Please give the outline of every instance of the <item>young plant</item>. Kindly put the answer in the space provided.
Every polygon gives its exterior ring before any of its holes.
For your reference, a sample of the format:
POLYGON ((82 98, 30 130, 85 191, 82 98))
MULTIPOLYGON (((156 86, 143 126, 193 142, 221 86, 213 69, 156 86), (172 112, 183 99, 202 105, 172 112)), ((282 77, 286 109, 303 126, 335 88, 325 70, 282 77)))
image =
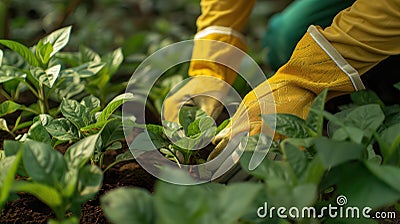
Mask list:
MULTIPOLYGON (((101 167, 103 164, 103 158, 105 150, 113 150, 120 149, 122 146, 120 140, 124 138, 123 121, 121 116, 112 114, 124 103, 133 99, 133 94, 125 93, 116 97, 110 102, 106 106, 101 112, 100 110, 100 100, 92 95, 85 97, 79 102, 72 99, 64 99, 60 106, 63 117, 55 119, 48 115, 40 115, 38 120, 47 132, 51 135, 53 139, 52 141, 54 146, 64 142, 73 142, 95 134, 99 136, 96 140, 96 148, 93 156, 91 159, 101 167)), ((124 122, 129 122, 127 118, 124 122)))
POLYGON ((214 120, 203 111, 195 107, 182 107, 179 113, 179 124, 174 122, 164 121, 162 126, 158 125, 150 124, 145 125, 145 132, 141 133, 135 138, 130 147, 131 149, 136 150, 147 151, 157 149, 167 157, 167 158, 180 164, 189 164, 194 162, 201 163, 206 158, 197 158, 197 161, 192 161, 193 155, 198 153, 198 149, 204 148, 212 139, 228 122, 224 122, 218 129, 215 125, 214 120))
MULTIPOLYGON (((8 140, 4 142, 5 153, 7 157, 0 164, 9 164, 9 161, 3 162, 13 158, 14 162, 8 169, 10 173, 3 179, 1 191, 7 193, 7 191, 15 193, 20 192, 25 192, 33 195, 39 199, 54 211, 57 220, 51 220, 50 223, 78 223, 79 217, 81 210, 81 205, 93 197, 98 191, 101 186, 103 178, 103 172, 96 166, 87 164, 95 149, 97 134, 86 138, 76 143, 68 148, 64 156, 59 152, 52 149, 50 143, 39 142, 28 139, 24 142, 20 142, 8 140), (26 180, 17 180, 11 181, 11 177, 14 177, 17 166, 20 175, 30 177, 26 180), (70 210, 73 215, 67 219, 66 214, 70 210), (18 159, 22 156, 22 160, 18 159)), ((2 203, 4 198, 0 197, 2 203)))
MULTIPOLYGON (((121 47, 103 56, 101 56, 90 48, 84 46, 80 46, 79 52, 61 52, 57 54, 57 58, 69 65, 73 67, 78 66, 85 63, 92 62, 102 63, 103 67, 99 70, 96 76, 88 77, 86 82, 82 87, 86 92, 95 96, 101 100, 99 101, 103 104, 110 101, 112 99, 119 93, 123 91, 126 87, 126 83, 111 83, 111 80, 121 65, 124 59, 121 47)), ((106 105, 101 105, 102 108, 106 105)))

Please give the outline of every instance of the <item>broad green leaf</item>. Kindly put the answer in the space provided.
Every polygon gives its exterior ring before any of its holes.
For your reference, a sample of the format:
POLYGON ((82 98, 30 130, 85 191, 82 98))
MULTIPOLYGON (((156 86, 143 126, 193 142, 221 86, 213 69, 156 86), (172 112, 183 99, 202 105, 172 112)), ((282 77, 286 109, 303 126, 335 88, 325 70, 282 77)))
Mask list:
POLYGON ((316 109, 314 110, 310 110, 306 120, 306 125, 318 135, 322 135, 323 123, 323 115, 320 113, 316 113, 315 110, 319 111, 324 109, 324 107, 328 91, 328 89, 326 89, 323 91, 316 97, 311 106, 311 108, 316 109))
POLYGON ((42 70, 41 68, 36 67, 32 67, 30 70, 31 73, 34 78, 40 83, 50 88, 52 88, 54 84, 58 77, 61 67, 61 65, 56 65, 52 67, 51 67, 46 70, 42 70))
POLYGON ((50 55, 50 57, 51 57, 58 52, 68 44, 66 43, 68 43, 71 31, 71 26, 69 26, 57 30, 51 33, 42 39, 43 43, 45 44, 49 43, 53 46, 53 50, 50 55))
POLYGON ((207 116, 207 114, 203 111, 197 107, 184 106, 180 109, 178 117, 180 125, 182 126, 186 134, 188 132, 188 128, 190 124, 201 117, 207 116))
POLYGON ((333 133, 332 138, 334 140, 340 141, 351 140, 352 142, 362 144, 363 139, 365 134, 364 131, 358 128, 350 126, 344 126, 346 127, 339 128, 333 133))
POLYGON ((10 132, 10 131, 7 124, 6 120, 4 118, 0 118, 0 130, 8 132, 10 132))
POLYGON ((96 111, 100 110, 101 105, 100 100, 96 97, 92 95, 90 95, 83 98, 80 103, 84 106, 85 106, 88 112, 93 113, 98 112, 96 111))
POLYGON ((386 165, 380 165, 370 162, 365 162, 365 166, 378 178, 399 192, 399 198, 400 196, 400 178, 399 180, 400 172, 400 168, 398 167, 386 165))
POLYGON ((274 127, 274 119, 276 115, 276 124, 275 129, 278 133, 288 137, 291 138, 303 138, 310 137, 310 136, 306 127, 306 124, 304 120, 294 115, 288 114, 278 114, 274 115, 261 115, 264 121, 265 122, 272 127, 274 127))
POLYGON ((385 115, 384 115, 382 110, 379 105, 375 104, 368 104, 370 105, 366 105, 358 107, 353 110, 346 116, 345 120, 345 124, 347 125, 351 125, 365 131, 366 135, 371 137, 372 133, 372 132, 376 131, 383 122, 385 118, 385 115))
POLYGON ((308 163, 305 152, 301 151, 300 149, 289 143, 285 144, 283 144, 283 148, 284 156, 285 160, 289 163, 293 170, 295 174, 299 177, 300 177, 307 166, 308 163))
POLYGON ((216 193, 216 198, 208 197, 209 201, 210 200, 216 199, 217 205, 217 210, 212 211, 217 219, 217 223, 237 223, 240 217, 244 215, 246 211, 245 207, 246 208, 252 204, 256 197, 258 192, 262 189, 262 185, 254 183, 238 183, 229 185, 221 190, 217 195, 216 193), (236 195, 233 197, 231 196, 236 195))
POLYGON ((103 180, 103 172, 96 166, 91 165, 87 165, 85 166, 79 170, 78 184, 77 191, 77 196, 80 198, 74 200, 78 200, 83 203, 90 199, 91 199, 96 195, 100 188, 102 184, 103 180))
POLYGON ((41 39, 37 45, 36 45, 35 49, 36 57, 40 60, 43 65, 47 65, 48 61, 49 63, 51 53, 53 52, 53 46, 49 43, 44 44, 42 40, 41 39))
POLYGON ((33 119, 33 122, 37 122, 40 121, 40 123, 44 126, 45 126, 49 125, 52 120, 54 120, 53 117, 49 116, 51 115, 45 114, 41 114, 37 116, 33 119))
POLYGON ((79 129, 84 135, 90 135, 99 133, 106 124, 118 118, 114 118, 103 122, 99 122, 92 124, 86 126, 79 129))
POLYGON ((107 123, 102 129, 100 133, 99 140, 101 140, 102 149, 104 149, 115 141, 123 139, 125 137, 123 129, 122 122, 120 119, 116 119, 107 123))
POLYGON ((47 143, 51 143, 51 139, 49 134, 41 123, 42 122, 34 122, 30 128, 29 128, 27 136, 30 139, 39 142, 47 143))
POLYGON ((249 165, 253 152, 244 152, 240 159, 241 167, 247 172, 256 177, 263 179, 267 181, 274 179, 285 182, 287 184, 291 185, 297 182, 297 178, 293 170, 288 162, 282 161, 275 161, 267 159, 267 158, 262 161, 262 163, 253 170, 248 170, 249 165))
POLYGON ((69 168, 78 168, 83 166, 89 159, 93 154, 95 150, 95 146, 98 136, 99 135, 91 135, 79 141, 68 148, 64 156, 65 160, 66 161, 69 168))
POLYGON ((28 174, 34 181, 52 186, 59 182, 60 179, 64 174, 66 170, 65 162, 61 153, 57 151, 52 149, 51 145, 30 140, 24 143, 23 160, 25 161, 24 164, 25 169, 28 174))
POLYGON ((377 139, 383 156, 384 160, 385 163, 394 164, 400 164, 400 123, 383 130, 380 136, 381 137, 377 139))
POLYGON ((6 65, 2 65, 0 71, 0 83, 4 83, 13 80, 23 80, 26 78, 26 74, 22 71, 19 69, 15 67, 6 65))
POLYGON ((324 137, 321 137, 314 140, 316 150, 321 158, 321 160, 327 170, 338 165, 345 162, 353 160, 357 160, 362 158, 363 151, 365 150, 365 146, 351 142, 341 142, 328 139, 324 137))
POLYGON ((134 99, 134 97, 132 93, 125 93, 120 95, 119 95, 116 97, 109 103, 107 105, 101 113, 99 117, 98 118, 98 122, 106 121, 114 112, 117 108, 121 106, 123 103, 134 99))
POLYGON ((74 96, 82 92, 85 88, 85 83, 81 79, 77 73, 73 73, 67 76, 64 76, 65 70, 61 70, 60 75, 60 77, 57 83, 57 87, 58 88, 54 89, 54 93, 51 97, 57 101, 62 101, 63 98, 69 99, 74 96))
POLYGON ((4 140, 3 144, 5 155, 6 157, 15 156, 20 150, 23 146, 23 143, 18 141, 12 140, 4 140))
POLYGON ((302 175, 301 182, 304 183, 312 183, 316 185, 320 184, 322 178, 325 173, 325 169, 324 165, 321 160, 320 156, 317 154, 308 164, 303 176, 302 175))
POLYGON ((375 92, 366 90, 362 90, 364 91, 357 91, 351 94, 351 98, 354 103, 358 105, 377 104, 381 106, 382 107, 385 105, 375 92))
POLYGON ((69 70, 63 71, 66 73, 74 73, 74 72, 79 75, 80 78, 87 78, 95 75, 104 67, 104 63, 98 62, 89 62, 85 63, 76 67, 68 69, 69 70))
POLYGON ((10 100, 6 100, 0 104, 0 117, 2 117, 8 114, 14 113, 16 111, 22 108, 23 106, 10 100))
POLYGON ((79 132, 75 125, 68 120, 64 118, 61 118, 57 119, 51 120, 49 124, 45 126, 45 129, 55 138, 62 141, 66 141, 75 140, 79 139, 79 132))
POLYGON ((65 63, 71 66, 71 67, 75 67, 80 65, 81 63, 81 56, 80 52, 59 52, 57 53, 56 53, 55 57, 65 63))
POLYGON ((62 205, 62 198, 58 191, 56 191, 53 187, 43 184, 35 182, 19 181, 17 181, 13 183, 12 187, 12 191, 17 192, 23 192, 31 194, 38 198, 40 200, 48 206, 53 209, 57 208, 57 207, 62 205))
POLYGON ((7 158, 1 160, 0 163, 0 210, 2 209, 8 198, 17 170, 22 157, 22 152, 20 149, 19 151, 15 156, 5 157, 7 158))
POLYGON ((0 68, 2 66, 3 62, 3 56, 4 54, 2 50, 0 48, 0 68))
POLYGON ((221 131, 230 123, 230 119, 227 119, 225 120, 218 126, 216 130, 216 134, 217 134, 221 131))
POLYGON ((87 113, 86 112, 85 108, 82 104, 78 103, 78 101, 70 99, 64 99, 61 103, 61 112, 65 118, 66 118, 70 121, 78 128, 82 128, 91 123, 90 120, 91 115, 87 113))
MULTIPOLYGON (((332 169, 325 178, 325 179, 329 181, 329 186, 335 185, 337 195, 343 195, 347 197, 347 206, 357 206, 360 208, 368 206, 375 209, 394 203, 400 199, 400 192, 393 187, 391 185, 399 181, 395 177, 395 180, 391 180, 389 186, 387 178, 395 173, 391 173, 383 180, 382 176, 378 177, 362 162, 349 162, 340 165, 332 169)), ((378 171, 380 175, 387 170, 384 167, 383 170, 378 171)))
POLYGON ((81 58, 81 62, 89 62, 93 61, 96 62, 100 62, 101 60, 101 58, 96 52, 89 48, 85 46, 81 45, 79 48, 79 50, 81 58))
POLYGON ((114 223, 125 224, 137 223, 144 224, 154 224, 156 217, 153 199, 149 192, 143 189, 137 188, 119 188, 109 192, 101 197, 101 206, 104 211, 105 215, 108 219, 114 223))
POLYGON ((40 65, 39 61, 36 58, 32 51, 25 46, 17 42, 10 40, 0 40, 0 44, 1 44, 7 47, 16 52, 20 55, 31 65, 36 67, 40 65))
POLYGON ((102 59, 102 61, 106 63, 107 72, 109 76, 110 76, 116 72, 121 64, 122 64, 124 58, 121 47, 119 48, 110 53, 105 55, 102 59))

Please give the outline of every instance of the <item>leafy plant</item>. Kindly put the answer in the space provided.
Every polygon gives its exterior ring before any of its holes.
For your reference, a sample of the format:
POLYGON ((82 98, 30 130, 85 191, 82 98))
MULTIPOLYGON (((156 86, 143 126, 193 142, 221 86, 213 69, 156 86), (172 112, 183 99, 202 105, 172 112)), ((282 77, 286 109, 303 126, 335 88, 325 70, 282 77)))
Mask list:
POLYGON ((67 45, 70 36, 71 28, 70 26, 55 31, 39 40, 35 46, 29 48, 22 44, 11 40, 0 40, 0 44, 9 48, 13 51, 0 51, 0 59, 1 63, 0 76, 0 92, 7 100, 0 104, 0 117, 22 110, 26 112, 21 114, 15 122, 13 129, 9 130, 8 125, 5 119, 1 118, 1 130, 8 131, 11 135, 15 135, 15 131, 28 126, 33 123, 25 121, 21 123, 22 117, 28 114, 48 114, 55 115, 59 112, 56 107, 50 108, 50 99, 58 101, 64 98, 70 98, 80 93, 84 90, 84 83, 81 81, 95 75, 105 66, 101 61, 88 60, 84 63, 75 64, 74 67, 66 68, 57 57, 58 52, 67 45), (35 97, 38 102, 28 105, 18 103, 20 97, 20 93, 28 89, 35 97))
MULTIPOLYGON (((193 155, 198 151, 194 151, 203 148, 210 142, 217 132, 221 130, 223 126, 227 124, 225 121, 220 127, 216 127, 213 119, 204 112, 196 107, 182 107, 179 113, 179 124, 174 122, 164 121, 162 126, 150 124, 145 125, 145 132, 139 134, 131 144, 130 148, 135 150, 148 151, 157 149, 169 159, 178 163, 187 164, 191 163, 193 155)), ((204 158, 198 158, 197 163, 204 161, 204 158)))
MULTIPOLYGON (((10 173, 7 174, 3 180, 1 191, 24 192, 34 195, 53 210, 58 221, 50 221, 50 223, 78 223, 80 213, 82 204, 93 197, 98 191, 102 183, 103 175, 102 171, 97 167, 93 165, 86 165, 94 151, 97 135, 92 135, 76 143, 68 148, 64 156, 59 152, 53 149, 49 143, 38 142, 28 139, 24 142, 20 142, 7 140, 4 144, 6 159, 0 163, 4 166, 9 166, 10 173), (19 167, 19 174, 30 178, 26 180, 17 180, 10 182, 15 173, 17 167, 19 167), (72 211, 73 216, 66 218, 66 212, 72 211), (11 166, 7 165, 12 159, 14 162, 11 166)), ((6 172, 2 168, 1 172, 6 172)))
MULTIPOLYGON (((124 138, 123 123, 122 117, 113 114, 123 103, 133 99, 132 94, 126 94, 122 94, 116 97, 110 102, 106 106, 101 112, 100 110, 100 100, 92 95, 85 97, 79 102, 72 99, 64 99, 60 106, 63 117, 54 119, 48 115, 42 114, 37 117, 26 135, 21 137, 52 144, 54 146, 66 142, 74 142, 92 135, 97 135, 94 153, 91 159, 101 167, 103 164, 103 158, 105 150, 116 150, 122 147, 120 140, 124 138)), ((129 122, 134 122, 134 118, 126 118, 125 120, 127 127, 129 122)))

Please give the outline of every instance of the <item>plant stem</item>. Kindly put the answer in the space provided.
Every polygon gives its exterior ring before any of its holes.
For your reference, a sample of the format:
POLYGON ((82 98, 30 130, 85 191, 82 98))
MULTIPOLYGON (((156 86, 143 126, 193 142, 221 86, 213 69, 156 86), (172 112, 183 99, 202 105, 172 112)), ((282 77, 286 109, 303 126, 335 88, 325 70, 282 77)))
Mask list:
POLYGON ((22 81, 27 87, 35 96, 35 97, 39 98, 39 94, 38 93, 27 81, 23 80, 22 81))
POLYGON ((7 100, 11 100, 12 99, 10 95, 1 87, 0 88, 0 94, 6 98, 7 100))
POLYGON ((38 103, 40 108, 40 112, 43 114, 46 114, 47 113, 47 109, 45 100, 45 96, 43 84, 39 82, 38 97, 38 103))

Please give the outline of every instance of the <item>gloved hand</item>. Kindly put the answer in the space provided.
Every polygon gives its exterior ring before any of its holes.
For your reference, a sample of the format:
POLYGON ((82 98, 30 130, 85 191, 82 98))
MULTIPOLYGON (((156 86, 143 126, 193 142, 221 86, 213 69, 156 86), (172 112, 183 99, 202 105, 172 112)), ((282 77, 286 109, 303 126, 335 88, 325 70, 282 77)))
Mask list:
POLYGON ((179 90, 165 100, 164 105, 164 119, 171 121, 178 121, 178 116, 179 108, 186 102, 191 105, 196 105, 216 119, 223 107, 215 98, 204 96, 210 94, 214 96, 223 97, 227 92, 226 83, 231 84, 235 81, 236 74, 233 70, 239 66, 243 54, 238 53, 238 50, 246 51, 246 47, 244 37, 240 34, 254 5, 255 0, 231 0, 227 1, 211 0, 201 0, 201 7, 202 14, 197 21, 197 26, 198 32, 195 36, 195 43, 189 70, 189 76, 194 78, 188 82, 179 90), (225 81, 220 83, 217 79, 225 81), (210 77, 208 78, 197 78, 199 77, 210 77), (214 76, 216 79, 209 78, 214 76))
POLYGON ((310 106, 314 98, 326 88, 329 88, 328 98, 352 92, 352 91, 365 88, 364 87, 356 70, 351 66, 345 60, 320 33, 316 27, 311 26, 308 31, 298 43, 288 63, 281 67, 273 77, 258 86, 251 92, 247 94, 232 119, 230 124, 215 137, 214 143, 219 143, 214 150, 209 156, 209 161, 217 156, 225 147, 232 137, 241 132, 248 131, 250 135, 254 135, 260 132, 263 123, 261 119, 260 114, 274 113, 276 108, 276 113, 289 113, 304 118, 306 117, 310 106))
POLYGON ((215 119, 218 117, 223 108, 223 106, 217 99, 224 97, 229 89, 229 84, 213 76, 194 76, 176 92, 169 97, 164 101, 164 119, 169 121, 178 122, 178 114, 181 107, 185 105, 194 106, 198 107, 204 111, 209 115, 215 119))

